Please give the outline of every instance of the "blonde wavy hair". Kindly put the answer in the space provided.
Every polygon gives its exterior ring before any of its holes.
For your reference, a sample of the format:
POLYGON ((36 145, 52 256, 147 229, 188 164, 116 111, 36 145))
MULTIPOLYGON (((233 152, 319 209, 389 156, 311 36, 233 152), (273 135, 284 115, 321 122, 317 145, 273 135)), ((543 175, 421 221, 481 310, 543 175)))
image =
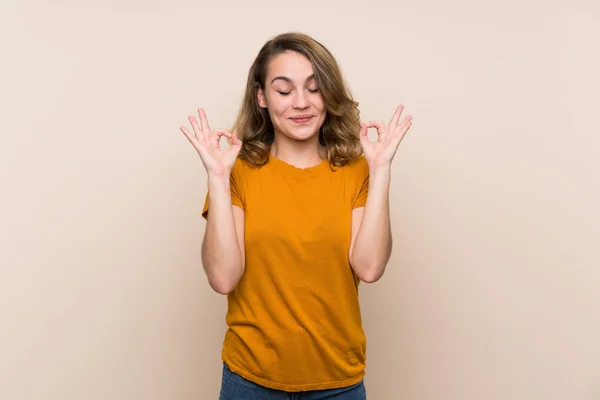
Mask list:
POLYGON ((359 137, 360 121, 358 102, 354 101, 350 90, 345 82, 339 66, 332 54, 319 42, 307 35, 293 32, 278 35, 264 44, 250 68, 242 104, 233 127, 242 141, 239 157, 256 166, 264 165, 268 161, 274 137, 274 128, 267 110, 259 106, 257 94, 260 88, 264 91, 268 64, 273 57, 290 50, 303 55, 311 62, 316 82, 325 104, 326 118, 319 132, 319 142, 326 148, 329 165, 338 167, 344 165, 360 156, 363 152, 359 137))

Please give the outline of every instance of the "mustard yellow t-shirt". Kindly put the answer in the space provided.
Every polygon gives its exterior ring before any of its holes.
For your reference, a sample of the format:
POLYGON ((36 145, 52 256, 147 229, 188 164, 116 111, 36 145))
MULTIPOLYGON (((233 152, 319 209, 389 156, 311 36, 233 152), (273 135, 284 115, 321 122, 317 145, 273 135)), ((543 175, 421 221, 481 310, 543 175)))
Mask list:
MULTIPOLYGON (((239 158, 231 172, 232 203, 245 211, 245 271, 235 289, 228 295, 227 330, 223 343, 222 358, 232 371, 262 386, 285 391, 321 390, 353 385, 363 379, 366 359, 366 340, 362 325, 358 294, 359 281, 349 263, 348 254, 351 238, 352 209, 365 205, 368 187, 368 165, 363 156, 345 166, 331 169, 327 160, 313 167, 301 169, 271 156, 263 167, 255 167, 239 158)), ((208 211, 208 195, 202 213, 206 219, 208 211)))

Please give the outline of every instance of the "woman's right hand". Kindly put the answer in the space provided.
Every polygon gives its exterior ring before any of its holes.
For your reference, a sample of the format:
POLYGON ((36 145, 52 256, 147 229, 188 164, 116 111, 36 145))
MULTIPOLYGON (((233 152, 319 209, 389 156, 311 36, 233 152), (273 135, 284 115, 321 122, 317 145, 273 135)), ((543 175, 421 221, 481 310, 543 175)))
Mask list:
POLYGON ((180 127, 181 130, 197 151, 209 175, 219 176, 220 175, 229 175, 241 148, 242 142, 237 136, 235 130, 232 134, 226 129, 216 129, 211 132, 204 110, 200 108, 198 111, 200 118, 200 125, 195 117, 190 115, 188 118, 193 128, 193 133, 190 133, 184 125, 180 127), (220 140, 222 136, 226 137, 231 145, 230 149, 224 150, 220 148, 220 140))

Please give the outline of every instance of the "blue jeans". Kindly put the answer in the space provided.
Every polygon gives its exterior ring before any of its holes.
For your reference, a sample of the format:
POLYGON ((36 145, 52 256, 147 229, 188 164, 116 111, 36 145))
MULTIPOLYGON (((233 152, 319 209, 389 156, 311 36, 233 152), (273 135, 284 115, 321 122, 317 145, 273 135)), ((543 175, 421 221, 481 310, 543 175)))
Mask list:
POLYGON ((259 385, 247 380, 231 371, 228 366, 224 362, 221 390, 219 400, 291 400, 295 399, 302 400, 366 400, 366 390, 363 381, 348 387, 336 389, 317 390, 300 392, 289 392, 271 389, 259 385))

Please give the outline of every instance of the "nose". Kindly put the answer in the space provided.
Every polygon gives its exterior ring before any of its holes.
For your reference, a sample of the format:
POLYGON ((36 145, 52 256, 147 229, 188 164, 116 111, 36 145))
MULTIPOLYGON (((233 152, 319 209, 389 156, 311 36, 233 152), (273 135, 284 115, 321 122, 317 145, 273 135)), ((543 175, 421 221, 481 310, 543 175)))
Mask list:
POLYGON ((299 109, 303 109, 308 107, 308 103, 305 92, 301 90, 298 91, 296 91, 296 95, 294 97, 293 103, 293 107, 299 109))

